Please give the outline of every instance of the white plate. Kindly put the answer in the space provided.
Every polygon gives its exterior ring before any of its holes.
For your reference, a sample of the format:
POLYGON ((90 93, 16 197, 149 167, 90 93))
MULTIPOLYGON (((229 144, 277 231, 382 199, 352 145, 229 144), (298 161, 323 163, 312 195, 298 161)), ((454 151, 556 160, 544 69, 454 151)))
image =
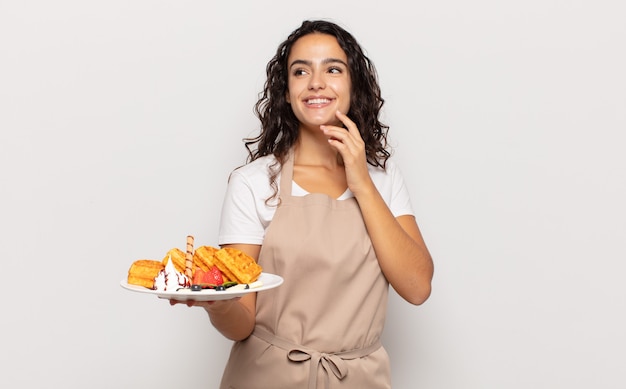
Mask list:
POLYGON ((263 285, 255 288, 234 290, 231 287, 223 291, 218 291, 211 289, 204 289, 201 291, 192 291, 189 289, 185 289, 177 291, 161 291, 153 290, 140 286, 128 284, 126 280, 121 280, 121 286, 126 289, 135 292, 151 294, 155 295, 161 298, 178 300, 213 301, 229 299, 240 297, 250 293, 272 289, 279 286, 283 283, 283 277, 269 273, 261 273, 258 280, 262 282, 263 285))

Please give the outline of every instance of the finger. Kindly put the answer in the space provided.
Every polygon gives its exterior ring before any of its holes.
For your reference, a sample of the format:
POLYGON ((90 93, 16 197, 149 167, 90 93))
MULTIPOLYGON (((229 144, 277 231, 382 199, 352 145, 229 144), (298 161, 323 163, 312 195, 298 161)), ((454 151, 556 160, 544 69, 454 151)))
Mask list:
MULTIPOLYGON (((350 135, 349 139, 352 141, 357 148, 360 148, 363 142, 363 140, 359 129, 355 122, 354 122, 346 115, 339 111, 336 111, 336 117, 344 124, 345 128, 341 128, 340 132, 341 131, 350 135)), ((345 138, 340 138, 345 142, 345 138)), ((338 128, 337 126, 333 128, 338 128)))
POLYGON ((349 131, 353 131, 357 130, 357 126, 356 125, 349 117, 338 110, 337 110, 335 114, 338 119, 345 125, 347 130, 349 131))
POLYGON ((349 133, 345 128, 334 126, 325 125, 321 125, 320 128, 324 133, 325 135, 331 139, 338 140, 342 141, 349 138, 350 134, 349 133))
POLYGON ((344 150, 348 150, 352 153, 359 153, 362 146, 363 142, 359 134, 357 129, 351 133, 344 128, 333 127, 329 126, 321 126, 324 133, 328 138, 329 143, 337 147, 344 146, 340 149, 344 150))

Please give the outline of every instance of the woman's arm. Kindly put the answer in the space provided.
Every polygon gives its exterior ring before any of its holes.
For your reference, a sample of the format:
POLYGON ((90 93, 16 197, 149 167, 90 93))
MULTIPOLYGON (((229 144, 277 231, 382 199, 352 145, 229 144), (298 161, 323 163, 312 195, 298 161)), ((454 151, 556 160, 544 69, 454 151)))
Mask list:
POLYGON ((384 275, 400 296, 409 302, 418 305, 426 301, 431 294, 431 284, 434 268, 431 256, 427 249, 414 217, 410 215, 406 215, 395 218, 373 184, 372 188, 357 197, 369 235, 384 275))
POLYGON ((414 217, 409 215, 394 217, 369 175, 365 153, 365 145, 355 124, 344 114, 337 112, 337 118, 343 122, 347 129, 334 126, 321 126, 321 130, 329 137, 329 144, 340 153, 344 164, 348 186, 357 200, 381 268, 386 278, 394 288, 404 299, 413 304, 421 304, 429 298, 434 268, 432 259, 426 247, 414 217))

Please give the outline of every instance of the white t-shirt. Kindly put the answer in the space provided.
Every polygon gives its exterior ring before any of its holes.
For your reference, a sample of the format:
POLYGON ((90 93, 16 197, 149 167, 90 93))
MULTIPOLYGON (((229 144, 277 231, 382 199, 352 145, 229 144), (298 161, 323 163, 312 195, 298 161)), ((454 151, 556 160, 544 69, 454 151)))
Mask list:
MULTIPOLYGON (((271 155, 260 158, 233 171, 230 176, 222 209, 218 240, 218 244, 262 244, 265 235, 265 231, 272 219, 276 208, 277 200, 265 201, 274 194, 274 189, 270 185, 268 169, 275 161, 275 157, 271 155)), ((368 165, 370 175, 375 185, 394 216, 414 215, 409 195, 399 168, 391 158, 387 161, 386 170, 368 165)), ((292 186, 292 196, 303 196, 309 194, 294 182, 292 186)), ((342 200, 353 197, 352 193, 348 190, 337 200, 342 200)), ((280 188, 280 173, 275 184, 280 188)))

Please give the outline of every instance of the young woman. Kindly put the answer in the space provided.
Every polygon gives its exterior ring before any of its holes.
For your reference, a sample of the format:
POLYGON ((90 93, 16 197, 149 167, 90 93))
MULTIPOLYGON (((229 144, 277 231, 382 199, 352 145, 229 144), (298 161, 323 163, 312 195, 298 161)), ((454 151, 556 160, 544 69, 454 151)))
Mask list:
POLYGON ((223 206, 219 245, 239 248, 259 261, 265 272, 281 275, 285 281, 280 287, 234 300, 195 304, 206 309, 215 328, 235 342, 222 381, 221 388, 390 388, 390 371, 387 353, 380 343, 386 312, 389 283, 409 303, 421 304, 430 296, 433 264, 414 218, 408 193, 399 171, 386 148, 386 126, 379 121, 379 113, 383 104, 374 67, 352 35, 337 25, 326 21, 306 21, 280 45, 267 67, 267 79, 263 94, 255 108, 263 126, 260 135, 246 142, 250 155, 248 163, 232 172, 223 206))

